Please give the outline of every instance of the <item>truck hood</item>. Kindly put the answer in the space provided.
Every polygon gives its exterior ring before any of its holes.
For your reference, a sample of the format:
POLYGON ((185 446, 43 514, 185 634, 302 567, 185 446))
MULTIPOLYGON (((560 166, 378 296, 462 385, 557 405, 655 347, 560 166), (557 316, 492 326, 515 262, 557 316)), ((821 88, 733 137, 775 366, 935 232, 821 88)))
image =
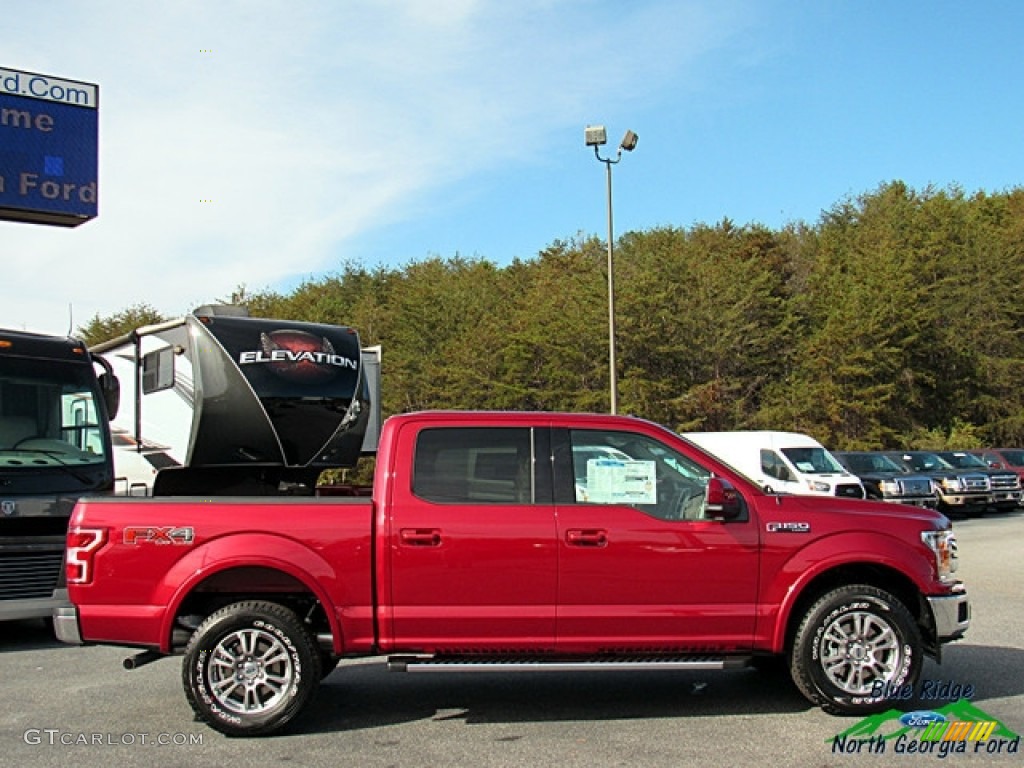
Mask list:
POLYGON ((890 480, 906 480, 910 479, 915 480, 921 480, 919 479, 930 480, 928 473, 907 473, 899 471, 871 471, 869 472, 862 472, 857 475, 861 479, 890 480))
MULTIPOLYGON (((919 521, 923 528, 944 528, 950 525, 948 518, 935 510, 909 505, 839 497, 831 497, 782 494, 775 497, 777 514, 798 515, 813 517, 840 515, 847 517, 854 516, 862 518, 913 520, 919 521)), ((774 507, 770 504, 761 508, 764 513, 771 514, 774 507)))

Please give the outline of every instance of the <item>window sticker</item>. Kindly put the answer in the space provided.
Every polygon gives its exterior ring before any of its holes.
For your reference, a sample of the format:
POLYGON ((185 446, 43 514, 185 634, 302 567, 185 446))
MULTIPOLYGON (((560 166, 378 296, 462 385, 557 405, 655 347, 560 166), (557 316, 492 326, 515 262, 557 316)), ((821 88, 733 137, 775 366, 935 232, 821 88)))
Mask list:
POLYGON ((586 486, 582 490, 582 501, 609 504, 657 504, 656 473, 656 461, 624 460, 600 458, 587 460, 587 475, 586 486))

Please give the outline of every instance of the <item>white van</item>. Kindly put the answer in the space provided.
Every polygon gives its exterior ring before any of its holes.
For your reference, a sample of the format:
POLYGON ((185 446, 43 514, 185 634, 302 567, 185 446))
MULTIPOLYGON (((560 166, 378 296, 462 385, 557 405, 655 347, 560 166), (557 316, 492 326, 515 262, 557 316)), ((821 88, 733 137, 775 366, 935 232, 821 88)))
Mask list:
POLYGON ((705 432, 683 433, 684 437, 749 477, 768 492, 865 498, 866 493, 859 479, 850 473, 819 443, 810 436, 797 433, 773 431, 735 431, 731 432, 705 432))

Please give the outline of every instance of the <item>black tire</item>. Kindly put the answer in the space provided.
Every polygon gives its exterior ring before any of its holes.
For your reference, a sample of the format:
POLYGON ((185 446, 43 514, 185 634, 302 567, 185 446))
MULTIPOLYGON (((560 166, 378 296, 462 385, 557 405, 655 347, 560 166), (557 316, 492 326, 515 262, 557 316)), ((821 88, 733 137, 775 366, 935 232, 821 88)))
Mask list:
POLYGON ((923 644, 916 622, 902 602, 884 590, 869 585, 852 585, 833 590, 817 600, 803 618, 796 633, 790 656, 790 672, 794 682, 803 695, 828 713, 863 715, 891 708, 894 690, 910 684, 914 691, 923 666, 923 644))
POLYGON ((287 725, 312 699, 321 678, 321 657, 314 640, 293 611, 279 604, 260 601, 246 601, 229 605, 209 616, 192 635, 185 651, 182 669, 183 686, 189 703, 199 718, 215 729, 229 736, 247 736, 266 735, 287 725))

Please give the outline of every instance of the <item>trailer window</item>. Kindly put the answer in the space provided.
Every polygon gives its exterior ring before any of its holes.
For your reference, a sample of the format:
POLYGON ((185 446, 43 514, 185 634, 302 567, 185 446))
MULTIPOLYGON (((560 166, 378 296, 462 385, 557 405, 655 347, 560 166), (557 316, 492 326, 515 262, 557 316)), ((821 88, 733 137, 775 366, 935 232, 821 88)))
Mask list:
POLYGON ((142 361, 142 387, 144 395, 174 387, 174 353, 172 348, 166 347, 146 354, 142 361))

